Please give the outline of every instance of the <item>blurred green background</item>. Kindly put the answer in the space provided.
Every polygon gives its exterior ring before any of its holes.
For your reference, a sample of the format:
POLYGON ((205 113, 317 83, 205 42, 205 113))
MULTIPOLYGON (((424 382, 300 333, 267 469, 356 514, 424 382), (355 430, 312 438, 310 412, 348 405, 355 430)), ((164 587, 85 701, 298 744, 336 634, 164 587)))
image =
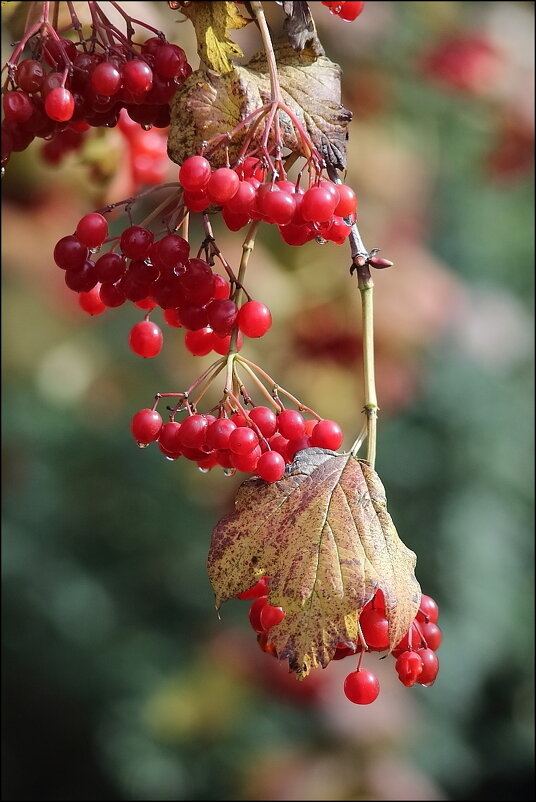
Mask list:
MULTIPOLYGON (((115 130, 89 141, 84 151, 52 170, 39 159, 40 141, 11 160, 3 183, 3 798, 17 800, 440 800, 531 800, 533 765, 533 167, 533 2, 369 2, 358 21, 346 26, 316 1, 313 8, 326 53, 343 65, 344 103, 353 110, 347 179, 358 191, 363 241, 397 263, 393 269, 375 273, 380 421, 377 465, 400 536, 418 555, 417 574, 424 591, 438 599, 444 637, 435 687, 406 689, 395 678, 391 661, 373 662, 383 687, 377 703, 362 709, 345 700, 341 683, 352 666, 341 660, 299 685, 258 648, 248 624, 246 603, 230 602, 217 617, 204 564, 212 526, 231 507, 238 480, 215 471, 202 476, 191 463, 169 463, 153 447, 138 452, 129 433, 129 417, 158 391, 183 390, 207 362, 186 355, 179 330, 167 329, 163 355, 157 361, 140 360, 127 349, 128 330, 142 315, 132 306, 89 318, 81 312, 51 258, 55 240, 73 230, 79 217, 124 188, 104 181, 98 159, 120 160, 121 148, 115 130)), ((362 422, 359 303, 344 246, 307 244, 303 249, 284 246, 273 230, 264 230, 252 262, 248 287, 271 306, 275 323, 269 335, 245 351, 323 415, 342 422, 350 445, 362 422)), ((129 3, 129 11, 161 27, 194 58, 190 27, 162 3, 129 3)), ((218 231, 218 240, 232 261, 240 250, 240 236, 218 231)), ((254 48, 254 31, 237 35, 254 48)))

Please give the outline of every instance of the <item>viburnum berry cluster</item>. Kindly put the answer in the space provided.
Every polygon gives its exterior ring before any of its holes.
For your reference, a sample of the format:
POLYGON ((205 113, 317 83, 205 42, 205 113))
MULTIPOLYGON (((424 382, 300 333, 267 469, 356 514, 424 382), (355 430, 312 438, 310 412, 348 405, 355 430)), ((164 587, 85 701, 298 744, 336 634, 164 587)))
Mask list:
POLYGON ((331 13, 339 17, 341 20, 349 22, 354 21, 362 12, 366 2, 345 2, 340 0, 330 1, 326 1, 322 0, 322 4, 328 7, 331 13))
MULTIPOLYGON (((358 654, 357 669, 347 676, 344 689, 349 701, 369 705, 380 692, 375 673, 361 666, 366 652, 392 653, 399 678, 405 686, 433 684, 439 668, 435 653, 441 642, 436 602, 420 593, 414 574, 415 556, 401 543, 386 510, 383 486, 374 471, 377 405, 374 377, 371 268, 387 268, 393 263, 364 248, 357 226, 357 196, 344 180, 346 127, 351 115, 334 101, 332 125, 321 131, 311 112, 287 100, 280 84, 277 60, 261 2, 246 3, 259 28, 264 47, 269 84, 252 69, 249 78, 262 87, 257 100, 204 139, 205 128, 183 120, 184 91, 202 92, 185 104, 187 113, 220 86, 217 80, 235 69, 227 57, 227 30, 245 24, 232 3, 167 3, 194 18, 199 50, 207 64, 192 74, 183 51, 153 27, 130 17, 116 2, 110 2, 127 28, 121 32, 96 2, 88 3, 89 21, 84 28, 72 3, 42 3, 39 19, 30 23, 5 68, 2 165, 13 150, 23 150, 35 136, 45 138, 44 157, 52 165, 81 146, 85 132, 92 126, 118 127, 129 146, 133 183, 151 187, 82 216, 75 229, 56 242, 53 257, 83 310, 93 316, 130 302, 143 312, 127 337, 132 353, 144 358, 158 357, 165 339, 154 315, 160 314, 168 330, 183 329, 185 349, 193 356, 219 355, 185 391, 156 393, 153 404, 134 413, 130 431, 140 449, 154 443, 167 460, 192 460, 202 472, 222 468, 225 475, 255 474, 240 487, 253 511, 241 500, 237 515, 249 513, 257 526, 256 494, 264 494, 263 510, 299 503, 280 527, 304 538, 306 552, 315 544, 310 528, 328 526, 336 547, 323 553, 323 532, 306 578, 288 595, 288 565, 277 565, 277 542, 264 554, 264 544, 253 543, 253 557, 246 556, 243 541, 250 526, 237 527, 224 518, 215 529, 209 556, 209 572, 217 600, 235 597, 252 601, 249 619, 263 651, 285 658, 300 679, 313 667, 358 654), (271 310, 246 287, 246 272, 260 225, 275 225, 285 243, 295 246, 348 243, 362 301, 365 425, 349 451, 340 454, 344 434, 339 424, 308 407, 241 352, 246 338, 262 338, 272 326, 271 310), (238 266, 230 263, 217 241, 212 223, 219 218, 233 232, 247 227, 238 266), (150 127, 166 128, 169 123, 168 155, 179 164, 178 180, 163 183, 164 138, 150 127), (210 22, 214 7, 226 22, 219 48, 208 50, 206 42, 218 36, 210 22), (337 564, 309 587, 311 570, 317 576, 328 551, 337 564), (197 213, 204 233, 201 242, 192 241, 190 219, 197 213), (311 637, 320 620, 330 625, 330 636, 311 637), (315 621, 308 620, 314 595, 323 600, 315 621), (381 562, 387 541, 399 563, 381 562), (220 376, 223 380, 217 400, 206 403, 220 376), (68 24, 58 28, 60 6, 68 11, 68 24), (134 29, 141 26, 152 35, 137 42, 134 29), (361 567, 348 586, 348 565, 361 567), (357 460, 357 452, 366 439, 366 460, 357 460), (237 563, 246 566, 246 578, 234 574, 237 563), (266 574, 249 589, 236 594, 259 574, 266 574), (268 565, 254 569, 262 552, 268 565), (344 611, 337 608, 336 599, 343 597, 344 611), (398 584, 387 589, 395 571, 398 584), (339 505, 330 503, 338 490, 339 505), (340 553, 355 555, 341 562, 340 553)), ((307 4, 284 4, 290 43, 298 53, 315 34, 307 4)), ((312 62, 315 87, 339 73, 316 63, 321 47, 312 48, 304 62, 296 55, 305 82, 312 62)), ((361 14, 364 2, 323 3, 347 22, 361 14)), ((282 533, 267 531, 268 539, 282 533)))
POLYGON ((12 152, 24 151, 36 137, 47 140, 45 152, 47 160, 54 163, 64 151, 75 149, 80 142, 79 135, 90 127, 113 127, 118 124, 121 111, 125 108, 131 119, 143 126, 165 128, 170 124, 169 103, 177 89, 192 72, 182 48, 168 42, 163 33, 140 21, 132 19, 115 1, 110 3, 126 23, 124 32, 111 22, 99 3, 89 2, 90 28, 81 23, 73 3, 41 3, 39 19, 29 26, 4 67, 7 73, 2 89, 2 99, 4 118, 2 125, 2 168, 6 165, 12 152), (67 7, 70 20, 60 35, 50 19, 51 5, 67 7), (134 40, 135 32, 134 23, 154 34, 139 42, 134 40))
MULTIPOLYGON (((395 670, 401 683, 408 688, 416 684, 427 687, 433 685, 438 675, 439 663, 436 653, 441 644, 442 634, 438 625, 439 609, 437 603, 429 596, 422 594, 418 612, 408 632, 390 653, 395 660, 395 670)), ((373 597, 364 607, 359 617, 359 637, 356 643, 339 643, 332 659, 339 660, 359 654, 356 670, 347 675, 344 684, 344 693, 351 702, 362 705, 370 704, 379 696, 380 684, 376 675, 371 670, 361 667, 366 652, 389 652, 389 624, 385 612, 385 605, 382 591, 378 590, 373 597)), ((283 621, 286 614, 284 608, 269 604, 270 577, 264 576, 248 590, 236 595, 238 599, 250 601, 249 621, 257 637, 260 648, 265 652, 277 658, 277 652, 270 638, 271 630, 283 621)))
POLYGON ((231 367, 232 375, 226 386, 233 385, 239 387, 240 397, 226 389, 221 399, 208 413, 197 413, 198 405, 217 375, 229 365, 226 358, 216 361, 183 393, 158 393, 152 407, 139 410, 131 420, 131 432, 138 445, 143 448, 155 441, 166 459, 174 461, 182 456, 196 463, 203 473, 219 465, 228 476, 238 471, 256 474, 268 482, 279 481, 299 451, 311 447, 337 450, 343 442, 343 431, 335 421, 324 419, 276 384, 264 370, 244 357, 236 354, 231 367), (270 406, 254 404, 239 371, 246 373, 264 395, 270 406), (177 398, 177 404, 168 408, 170 420, 165 423, 157 408, 162 398, 177 398), (285 408, 281 396, 292 402, 298 409, 285 408), (185 411, 188 415, 179 422, 175 417, 185 411), (311 417, 304 419, 303 411, 307 412, 311 417))

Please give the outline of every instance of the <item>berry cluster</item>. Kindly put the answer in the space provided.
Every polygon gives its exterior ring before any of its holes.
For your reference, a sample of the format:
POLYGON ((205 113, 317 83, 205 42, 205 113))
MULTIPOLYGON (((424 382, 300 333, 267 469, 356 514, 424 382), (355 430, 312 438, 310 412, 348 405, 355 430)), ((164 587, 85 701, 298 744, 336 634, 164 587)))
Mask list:
POLYGON ((133 416, 131 424, 132 435, 142 448, 156 441, 160 450, 169 460, 175 460, 182 456, 197 463, 199 469, 208 470, 218 465, 231 472, 236 470, 256 474, 268 482, 278 481, 284 474, 286 465, 292 462, 297 452, 311 446, 336 450, 341 446, 343 436, 341 428, 334 421, 311 419, 306 421, 298 411, 284 408, 277 414, 266 406, 256 406, 248 411, 241 407, 239 411, 217 417, 211 414, 190 413, 182 422, 174 421, 175 409, 170 416, 170 421, 165 424, 155 407, 140 410, 133 416))
POLYGON ((362 12, 365 4, 365 2, 346 2, 343 0, 336 0, 333 2, 325 2, 322 0, 322 4, 328 7, 331 13, 339 17, 344 21, 350 22, 355 20, 362 12))
POLYGON ((239 161, 235 167, 220 167, 213 170, 208 159, 199 154, 186 159, 179 169, 179 181, 184 191, 184 203, 190 211, 203 212, 211 206, 221 207, 223 219, 229 229, 236 232, 255 219, 277 225, 284 241, 291 245, 302 245, 317 237, 340 244, 345 241, 356 218, 357 202, 355 192, 348 186, 319 178, 305 190, 295 183, 285 179, 267 181, 268 167, 259 157, 249 156, 239 161))
MULTIPOLYGON (((429 687, 435 682, 439 669, 439 664, 436 652, 441 643, 441 631, 437 624, 439 612, 436 602, 429 596, 423 595, 418 613, 410 629, 391 653, 396 660, 395 669, 401 682, 407 687, 417 684, 429 687)), ((345 678, 344 693, 351 702, 364 705, 372 703, 379 695, 380 687, 378 679, 372 671, 360 667, 366 651, 387 651, 389 647, 388 627, 382 591, 378 590, 375 595, 362 610, 359 621, 362 636, 356 644, 340 643, 332 659, 339 660, 359 653, 358 667, 345 678)), ((257 583, 247 590, 237 595, 238 599, 252 601, 249 612, 249 620, 257 636, 259 645, 262 650, 277 657, 276 650, 269 640, 269 630, 283 621, 285 614, 283 608, 270 605, 268 599, 270 580, 269 576, 263 576, 257 583)))
MULTIPOLYGON (((45 21, 30 28, 16 47, 7 65, 8 76, 2 89, 4 119, 2 125, 2 167, 6 164, 12 152, 25 150, 35 137, 52 140, 68 131, 80 131, 79 125, 114 127, 118 122, 121 110, 126 108, 132 120, 144 127, 166 127, 170 122, 169 103, 177 89, 192 72, 182 48, 167 42, 162 34, 148 38, 141 45, 132 41, 133 29, 128 16, 128 35, 122 34, 104 15, 97 4, 92 4, 92 37, 75 42, 60 36, 49 22, 45 21), (20 59, 26 49, 29 57, 20 59)), ((53 162, 57 152, 50 146, 48 150, 53 162)))

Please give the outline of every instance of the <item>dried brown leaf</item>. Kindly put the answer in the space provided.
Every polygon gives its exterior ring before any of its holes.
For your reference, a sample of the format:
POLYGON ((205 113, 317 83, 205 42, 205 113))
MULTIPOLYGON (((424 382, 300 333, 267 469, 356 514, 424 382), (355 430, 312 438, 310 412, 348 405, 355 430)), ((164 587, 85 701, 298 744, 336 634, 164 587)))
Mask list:
POLYGON ((194 26, 198 47, 198 53, 202 62, 210 69, 220 74, 225 74, 233 68, 230 59, 243 57, 243 53, 240 47, 228 37, 227 32, 233 29, 239 29, 251 22, 239 14, 235 3, 216 0, 212 2, 193 2, 188 6, 181 9, 182 13, 190 19, 194 26))
POLYGON ((286 16, 284 24, 284 29, 294 50, 302 50, 309 44, 316 53, 323 54, 323 49, 317 36, 314 22, 310 12, 309 5, 306 0, 286 0, 283 3, 283 9, 286 16))
POLYGON ((290 668, 300 678, 305 678, 312 668, 329 664, 339 642, 357 643, 357 618, 365 605, 380 588, 385 598, 391 648, 395 646, 408 630, 417 612, 420 600, 420 589, 414 574, 416 556, 402 542, 387 511, 385 492, 380 479, 368 463, 350 456, 315 448, 299 452, 287 476, 276 483, 267 483, 257 478, 246 480, 238 491, 234 512, 224 517, 214 529, 208 560, 208 570, 218 606, 251 586, 263 575, 271 576, 269 602, 286 610, 285 620, 270 630, 270 639, 280 659, 288 659, 290 668))
MULTIPOLYGON (((243 119, 270 100, 270 82, 264 53, 253 57, 246 66, 236 66, 224 75, 216 75, 204 70, 195 71, 177 92, 172 103, 168 150, 170 158, 180 165, 189 155, 198 151, 203 142, 232 129, 243 119)), ((294 113, 329 164, 340 169, 345 168, 347 131, 352 114, 341 105, 340 68, 326 57, 316 55, 309 47, 297 54, 287 42, 275 47, 283 100, 294 113)), ((279 117, 284 145, 292 151, 308 155, 288 115, 280 110, 279 117)), ((229 146, 229 154, 232 161, 237 156, 244 139, 250 131, 250 126, 244 126, 229 146)), ((225 152, 221 147, 211 159, 214 167, 225 164, 225 152)), ((263 129, 262 122, 253 134, 256 139, 260 139, 263 129)))

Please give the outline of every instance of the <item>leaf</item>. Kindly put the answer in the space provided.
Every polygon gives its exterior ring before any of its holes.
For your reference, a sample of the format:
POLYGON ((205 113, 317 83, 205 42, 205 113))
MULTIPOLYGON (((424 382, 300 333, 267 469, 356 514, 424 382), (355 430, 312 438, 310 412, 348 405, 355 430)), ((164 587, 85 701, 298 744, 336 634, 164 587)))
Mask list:
POLYGON ((309 5, 305 0, 286 0, 283 3, 283 9, 286 16, 284 24, 284 29, 294 50, 303 50, 309 42, 316 53, 323 54, 323 49, 317 36, 314 22, 310 12, 309 5))
MULTIPOLYGON (((270 100, 270 82, 264 54, 257 54, 244 66, 235 66, 228 74, 218 76, 203 70, 195 71, 177 92, 172 102, 168 152, 171 159, 180 165, 185 158, 199 150, 203 142, 232 129, 248 115, 270 100)), ((327 163, 338 169, 344 169, 346 162, 346 140, 351 113, 341 105, 340 68, 325 56, 318 56, 310 47, 297 54, 288 43, 281 43, 275 49, 283 100, 299 119, 314 144, 326 158, 327 163)), ((280 110, 279 117, 284 146, 303 155, 309 155, 287 114, 280 110)), ((251 134, 251 126, 244 126, 229 145, 229 156, 232 162, 236 158, 245 137, 251 134)), ((220 148, 210 160, 215 168, 226 163, 225 150, 220 148)), ((259 124, 253 135, 258 142, 262 137, 263 125, 259 124)))
POLYGON ((242 57, 243 53, 240 47, 228 37, 227 32, 233 29, 240 29, 251 21, 241 16, 233 2, 223 2, 217 0, 213 2, 193 2, 188 6, 181 9, 183 14, 189 18, 194 25, 200 58, 208 68, 219 74, 224 74, 232 70, 232 65, 229 59, 242 57))
POLYGON ((401 640, 413 621, 420 603, 420 588, 414 574, 416 556, 400 540, 386 506, 385 490, 378 476, 366 461, 318 448, 310 448, 299 453, 286 476, 277 483, 267 483, 257 478, 246 480, 238 490, 234 511, 220 521, 213 532, 208 561, 208 572, 215 593, 217 609, 224 602, 250 587, 263 575, 271 576, 269 602, 286 610, 286 616, 280 624, 269 630, 269 638, 280 659, 288 659, 290 669, 300 678, 305 678, 312 668, 329 664, 339 642, 357 643, 357 617, 378 588, 384 593, 391 649, 401 640))

